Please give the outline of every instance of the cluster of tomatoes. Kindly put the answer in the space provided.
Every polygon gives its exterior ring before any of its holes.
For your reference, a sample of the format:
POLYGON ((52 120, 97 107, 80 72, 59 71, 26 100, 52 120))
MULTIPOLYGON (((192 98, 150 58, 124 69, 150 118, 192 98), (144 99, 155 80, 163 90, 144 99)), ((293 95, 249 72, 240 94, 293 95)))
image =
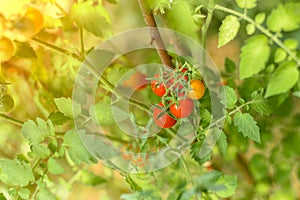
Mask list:
POLYGON ((192 79, 191 75, 187 69, 183 68, 184 69, 175 69, 171 71, 160 74, 156 74, 152 79, 151 84, 151 88, 154 93, 159 96, 162 97, 162 101, 154 107, 153 111, 153 115, 154 121, 156 125, 162 128, 169 128, 175 125, 180 118, 185 118, 189 116, 193 113, 194 109, 194 100, 198 100, 202 98, 205 92, 205 87, 202 81, 197 79, 192 79))

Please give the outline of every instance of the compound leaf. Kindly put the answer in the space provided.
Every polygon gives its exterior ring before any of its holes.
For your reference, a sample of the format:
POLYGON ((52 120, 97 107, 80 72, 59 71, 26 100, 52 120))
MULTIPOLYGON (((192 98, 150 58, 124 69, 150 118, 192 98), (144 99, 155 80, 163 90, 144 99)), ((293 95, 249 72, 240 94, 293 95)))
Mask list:
POLYGON ((257 123, 249 113, 243 113, 239 112, 235 114, 234 119, 234 124, 238 129, 238 131, 242 133, 244 137, 247 137, 259 143, 260 143, 260 135, 259 128, 257 125, 257 123))

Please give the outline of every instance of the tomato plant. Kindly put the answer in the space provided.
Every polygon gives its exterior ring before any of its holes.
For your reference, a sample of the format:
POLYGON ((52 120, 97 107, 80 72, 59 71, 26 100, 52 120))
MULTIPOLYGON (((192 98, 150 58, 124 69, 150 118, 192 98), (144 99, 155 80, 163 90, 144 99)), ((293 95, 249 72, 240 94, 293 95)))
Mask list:
POLYGON ((115 0, 8 0, 1 0, 0 6, 0 199, 61 200, 71 199, 120 199, 124 200, 143 199, 157 200, 164 199, 173 200, 250 199, 289 200, 300 199, 299 131, 300 127, 300 74, 300 2, 293 0, 260 1, 254 0, 209 1, 183 0, 139 0, 135 1, 115 0))

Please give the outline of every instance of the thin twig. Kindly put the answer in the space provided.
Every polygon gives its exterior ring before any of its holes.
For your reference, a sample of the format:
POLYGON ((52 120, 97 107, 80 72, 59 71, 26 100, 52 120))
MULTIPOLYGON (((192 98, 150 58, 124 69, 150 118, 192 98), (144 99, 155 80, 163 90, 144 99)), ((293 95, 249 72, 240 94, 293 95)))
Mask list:
MULTIPOLYGON (((202 27, 202 46, 204 50, 206 49, 206 42, 208 29, 210 25, 212 18, 213 12, 211 8, 208 8, 208 11, 207 16, 205 22, 205 23, 202 27)), ((203 51, 203 65, 206 66, 206 52, 207 51, 203 51)), ((210 0, 209 3, 209 4, 213 4, 213 0, 210 0)))
POLYGON ((8 116, 4 114, 0 114, 0 118, 1 118, 15 124, 15 125, 22 126, 24 122, 18 120, 8 116))
POLYGON ((69 51, 49 43, 44 41, 37 38, 32 38, 31 40, 36 43, 47 48, 51 49, 51 50, 59 53, 66 56, 70 56, 79 61, 84 62, 91 73, 99 79, 100 83, 104 85, 111 93, 115 94, 118 98, 126 100, 132 105, 139 107, 140 109, 145 111, 148 112, 148 106, 140 102, 133 99, 127 97, 123 95, 114 87, 112 83, 111 83, 100 73, 95 68, 85 57, 69 51))
POLYGON ((144 20, 147 26, 151 28, 150 32, 151 36, 151 44, 153 43, 158 54, 163 64, 167 66, 172 67, 172 63, 171 58, 166 50, 164 43, 157 27, 152 11, 149 7, 144 0, 138 0, 141 12, 142 12, 144 20))

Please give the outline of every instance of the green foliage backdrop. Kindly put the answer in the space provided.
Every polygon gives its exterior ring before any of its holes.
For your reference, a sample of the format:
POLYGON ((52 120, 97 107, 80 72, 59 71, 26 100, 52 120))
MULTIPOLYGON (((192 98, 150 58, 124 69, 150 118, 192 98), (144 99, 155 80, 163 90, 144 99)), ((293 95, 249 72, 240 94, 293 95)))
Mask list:
MULTIPOLYGON (((13 0, 0 2, 0 151, 0 199, 103 199, 122 199, 126 200, 147 199, 187 200, 192 199, 268 199, 273 200, 282 199, 289 200, 300 199, 300 100, 300 80, 299 76, 300 58, 300 3, 295 0, 232 0, 228 1, 214 0, 139 0, 135 1, 115 0, 35 0, 13 0), (165 168, 153 172, 134 174, 118 170, 114 163, 102 164, 84 147, 80 138, 88 135, 83 131, 77 131, 74 124, 74 119, 82 118, 83 124, 90 120, 96 121, 105 127, 106 136, 121 149, 141 152, 167 145, 170 140, 169 130, 165 129, 148 143, 125 135, 116 125, 111 112, 113 88, 123 75, 141 63, 168 63, 168 59, 174 67, 178 68, 180 62, 187 63, 189 58, 181 58, 169 52, 159 56, 155 50, 129 53, 120 57, 108 67, 100 78, 94 105, 88 110, 92 117, 88 119, 81 105, 71 99, 74 81, 81 64, 96 45, 118 33, 135 28, 149 26, 149 23, 156 26, 176 30, 194 39, 206 49, 220 69, 223 81, 217 84, 224 90, 226 97, 224 103, 225 123, 222 128, 210 125, 211 115, 209 91, 199 101, 200 122, 195 139, 188 150, 176 161, 165 168), (199 155, 206 138, 217 138, 216 145, 204 158, 199 155)), ((143 125, 146 131, 149 120, 144 113, 149 107, 132 102, 136 106, 128 113, 123 113, 122 117, 135 125, 143 125)), ((147 85, 143 90, 136 92, 135 97, 147 105, 161 101, 147 85)), ((188 75, 202 79, 193 67, 188 64, 188 75)), ((102 143, 96 143, 103 153, 107 153, 102 143)), ((139 160, 135 160, 133 165, 139 165, 139 160)), ((94 144, 91 137, 88 144, 94 144)))

